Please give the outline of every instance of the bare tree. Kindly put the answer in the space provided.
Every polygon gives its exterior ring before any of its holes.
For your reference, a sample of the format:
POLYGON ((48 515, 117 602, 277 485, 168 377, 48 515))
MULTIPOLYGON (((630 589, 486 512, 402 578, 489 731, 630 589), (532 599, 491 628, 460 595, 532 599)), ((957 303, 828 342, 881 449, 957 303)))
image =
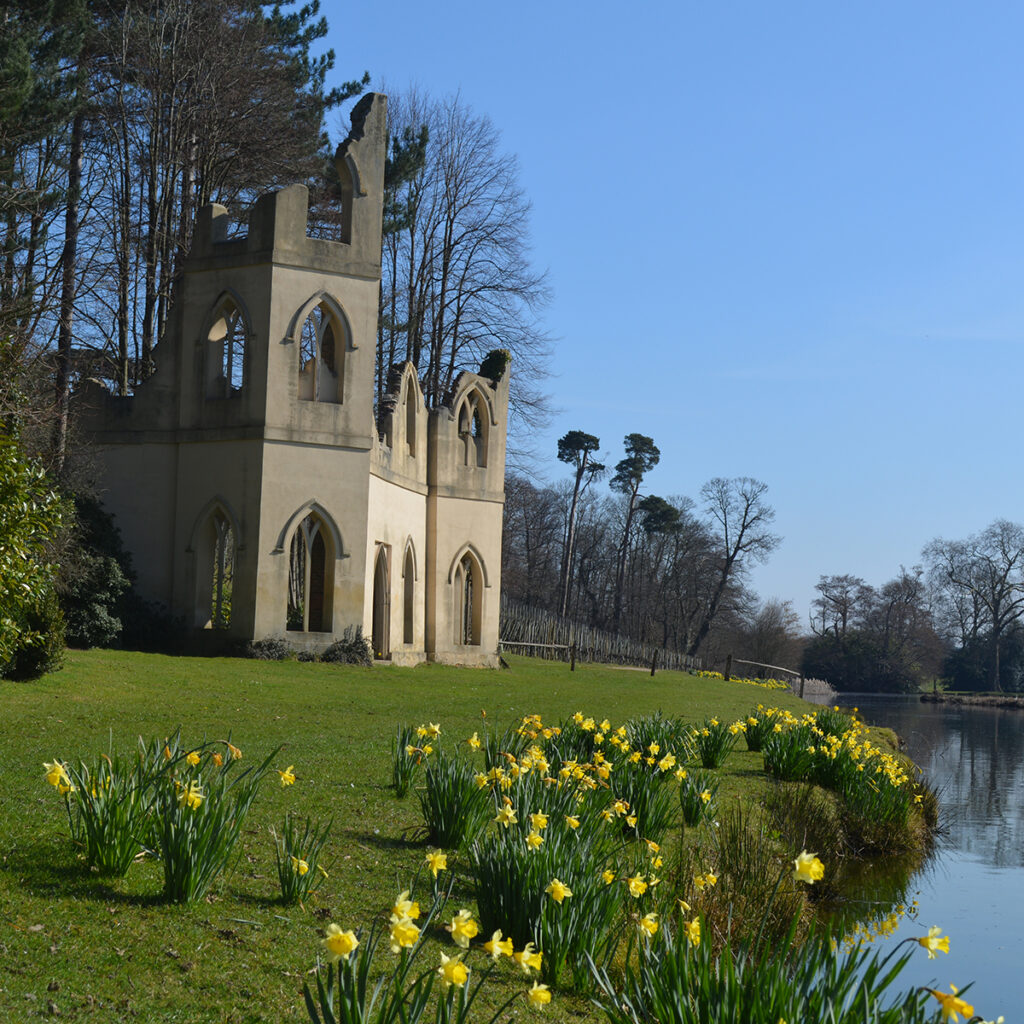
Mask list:
MULTIPOLYGON (((970 628, 975 636, 987 632, 990 649, 990 683, 993 690, 1000 691, 1000 657, 1003 638, 1024 611, 1024 526, 1005 520, 996 520, 982 532, 960 541, 933 540, 925 548, 923 554, 929 568, 929 578, 934 588, 947 597, 948 605, 962 615, 969 610, 974 620, 970 628)), ((962 628, 967 626, 966 618, 961 618, 962 628)))
POLYGON ((821 576, 815 588, 819 596, 812 601, 811 628, 816 635, 830 634, 840 639, 846 635, 847 631, 863 612, 872 592, 863 579, 847 574, 821 576))
POLYGON ((701 494, 715 537, 717 552, 717 579, 709 601, 687 653, 696 654, 712 625, 731 580, 742 577, 752 563, 764 561, 782 539, 770 531, 775 515, 774 510, 765 499, 767 484, 748 477, 730 479, 714 478, 702 487, 701 494))
POLYGON ((394 362, 412 362, 420 376, 429 408, 442 404, 460 371, 477 368, 487 352, 501 348, 511 353, 511 432, 522 437, 525 424, 535 425, 547 415, 540 384, 546 376, 550 342, 537 320, 548 296, 544 274, 533 270, 529 257, 529 204, 521 188, 516 158, 501 151, 499 134, 489 119, 472 112, 458 97, 438 102, 414 93, 392 97, 389 106, 392 166, 406 158, 425 142, 422 165, 413 173, 400 176, 389 202, 391 232, 384 239, 378 377, 382 388, 394 362))

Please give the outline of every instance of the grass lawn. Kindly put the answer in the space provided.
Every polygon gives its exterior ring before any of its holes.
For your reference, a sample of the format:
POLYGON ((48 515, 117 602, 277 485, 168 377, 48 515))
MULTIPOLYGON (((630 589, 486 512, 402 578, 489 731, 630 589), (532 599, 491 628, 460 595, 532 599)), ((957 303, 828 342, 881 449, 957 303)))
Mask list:
MULTIPOLYGON (((421 819, 415 794, 398 801, 390 789, 392 735, 398 723, 439 722, 443 746, 458 743, 488 723, 500 729, 533 712, 554 723, 578 710, 616 724, 657 709, 695 723, 713 715, 728 721, 748 714, 759 702, 799 710, 807 707, 791 694, 671 672, 647 673, 585 666, 570 674, 568 666, 514 657, 507 672, 437 667, 359 669, 293 662, 176 658, 111 651, 70 652, 63 671, 30 683, 0 682, 4 717, 0 732, 0 1020, 31 1020, 57 1011, 66 1019, 212 1022, 303 1021, 302 981, 315 962, 321 931, 332 920, 347 928, 366 925, 386 911, 422 865, 425 847, 413 834, 421 819), (140 737, 168 736, 180 725, 185 745, 230 737, 251 764, 283 744, 274 766, 294 764, 298 782, 285 790, 269 775, 247 821, 237 866, 206 899, 186 908, 161 902, 161 867, 153 861, 135 864, 124 879, 107 880, 86 871, 71 844, 62 801, 44 779, 43 761, 91 761, 109 745, 129 754, 140 737), (270 828, 280 824, 287 810, 335 821, 325 861, 331 875, 305 907, 281 907, 270 828)), ((748 753, 742 740, 722 769, 719 802, 756 801, 765 782, 760 755, 748 753)), ((555 1021, 599 1019, 585 999, 558 993, 544 1015, 555 1021)), ((523 985, 523 977, 506 961, 496 972, 506 995, 523 985)), ((470 886, 460 877, 450 907, 473 906, 470 886)))

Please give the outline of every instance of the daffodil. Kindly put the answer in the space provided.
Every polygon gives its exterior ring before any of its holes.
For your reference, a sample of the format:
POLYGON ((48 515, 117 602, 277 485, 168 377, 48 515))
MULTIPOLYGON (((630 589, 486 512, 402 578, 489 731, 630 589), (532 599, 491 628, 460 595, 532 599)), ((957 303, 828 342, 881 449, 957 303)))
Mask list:
POLYGON ((823 878, 824 872, 824 866, 817 856, 804 850, 794 861, 794 869, 793 876, 795 880, 812 883, 823 878))
POLYGON ((536 850, 543 844, 544 840, 538 831, 531 831, 526 838, 526 842, 531 850, 536 850))
POLYGON ((242 758, 242 753, 240 749, 229 742, 227 744, 228 751, 234 761, 242 758))
POLYGON ((436 879, 439 871, 447 869, 447 858, 445 852, 437 851, 432 852, 428 851, 425 856, 425 861, 434 878, 436 879))
POLYGON ((531 969, 540 971, 543 953, 539 951, 535 951, 533 942, 528 942, 522 951, 513 953, 513 958, 523 971, 527 975, 531 969))
POLYGON ((59 790, 62 785, 70 787, 70 781, 65 766, 60 762, 55 760, 53 763, 43 763, 46 770, 45 780, 59 790))
POLYGON ((200 760, 200 754, 196 751, 190 751, 186 756, 186 762, 193 767, 199 764, 200 760))
POLYGON ((548 816, 542 812, 535 812, 530 815, 530 821, 534 830, 541 831, 548 826, 548 816))
POLYGON ((614 883, 616 877, 615 872, 609 869, 605 869, 602 873, 602 878, 606 885, 610 885, 613 881, 614 883))
POLYGON ((390 928, 390 948, 393 953, 398 953, 403 948, 413 947, 419 937, 420 932, 418 927, 409 919, 392 920, 390 928))
POLYGON ((481 747, 481 742, 476 731, 475 731, 471 737, 466 741, 472 750, 479 750, 481 747))
POLYGON ((556 878, 549 883, 545 890, 557 903, 561 904, 565 898, 571 897, 573 895, 569 887, 556 878))
POLYGON ((308 862, 293 855, 291 858, 292 869, 300 875, 305 875, 309 870, 308 862))
POLYGON ((638 898, 644 894, 647 890, 648 884, 642 875, 636 875, 626 879, 630 894, 634 898, 638 898))
POLYGON ((571 815, 565 815, 565 821, 569 828, 574 829, 578 829, 580 826, 580 822, 579 818, 571 815))
POLYGON ((293 765, 289 765, 286 769, 277 771, 280 777, 280 783, 282 787, 286 787, 295 784, 296 778, 293 765))
POLYGON ((547 985, 535 981, 531 989, 527 991, 527 996, 530 1006, 539 1009, 550 1003, 552 997, 549 989, 547 985))
POLYGON ((656 913, 650 912, 640 919, 639 924, 640 929, 649 936, 652 937, 656 934, 659 926, 656 913))
POLYGON ((359 941, 354 932, 350 930, 344 932, 336 923, 331 923, 326 930, 326 936, 323 943, 327 953, 329 962, 333 963, 342 958, 348 958, 353 951, 358 947, 359 941))
POLYGON ((689 943, 695 947, 699 945, 701 940, 700 920, 696 918, 684 925, 684 932, 689 943))
POLYGON ((179 805, 186 806, 191 810, 195 810, 199 808, 204 798, 204 794, 199 784, 196 780, 192 780, 187 786, 180 785, 177 798, 179 805))
POLYGON ((491 939, 484 944, 484 950, 493 960, 497 960, 502 955, 512 957, 514 949, 511 937, 502 941, 502 933, 499 928, 492 935, 491 939))
POLYGON ((941 936, 941 928, 936 926, 929 929, 928 935, 917 939, 918 943, 927 950, 929 959, 935 959, 937 950, 949 954, 949 936, 941 936))
POLYGON ((928 988, 929 993, 939 1002, 943 1021, 951 1021, 955 1024, 959 1021, 959 1014, 963 1014, 967 1018, 971 1017, 974 1012, 973 1005, 967 1003, 962 999, 958 997, 958 988, 951 984, 951 993, 945 993, 928 988))
POLYGON ((219 767, 223 765, 223 755, 215 752, 211 756, 212 761, 215 766, 219 767))
POLYGON ((442 952, 441 957, 441 964, 436 971, 441 978, 446 991, 453 985, 460 988, 465 985, 468 978, 468 970, 461 960, 461 955, 450 958, 442 952))
POLYGON ((462 909, 452 918, 451 922, 446 928, 452 936, 453 941, 459 946, 464 949, 469 947, 470 940, 478 934, 479 928, 477 922, 473 920, 470 910, 462 909))
POLYGON ((510 802, 506 797, 506 802, 499 810, 494 820, 500 824, 507 828, 518 821, 515 811, 510 802))
POLYGON ((408 889, 400 893, 392 909, 391 916, 391 921, 408 920, 416 920, 420 915, 420 908, 418 902, 409 899, 410 893, 408 889))

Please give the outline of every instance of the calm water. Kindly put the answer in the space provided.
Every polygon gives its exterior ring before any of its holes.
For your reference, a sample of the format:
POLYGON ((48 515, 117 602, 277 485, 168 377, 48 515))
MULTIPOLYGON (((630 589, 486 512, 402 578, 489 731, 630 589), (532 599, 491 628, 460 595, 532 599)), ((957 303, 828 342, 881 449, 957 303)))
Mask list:
POLYGON ((1008 1024, 1024 1020, 1020 1007, 1024 993, 1024 711, 1012 709, 983 709, 921 703, 917 698, 843 695, 843 704, 856 705, 867 722, 892 728, 905 740, 907 753, 922 767, 940 795, 944 833, 936 855, 911 883, 910 893, 920 901, 916 921, 905 920, 893 940, 926 933, 929 926, 938 925, 951 936, 950 953, 930 962, 922 949, 899 978, 907 985, 926 984, 947 990, 950 982, 961 988, 974 980, 968 999, 979 1013, 990 1019, 1004 1013, 1008 1024))

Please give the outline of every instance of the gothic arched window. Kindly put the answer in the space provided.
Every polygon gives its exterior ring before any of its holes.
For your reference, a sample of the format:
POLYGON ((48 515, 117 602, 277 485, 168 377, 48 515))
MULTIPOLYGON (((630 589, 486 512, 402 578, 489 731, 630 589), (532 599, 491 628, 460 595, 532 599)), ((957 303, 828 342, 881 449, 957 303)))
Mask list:
POLYGON ((345 330, 339 318, 325 302, 320 302, 308 315, 301 328, 299 350, 299 400, 333 403, 341 403, 343 399, 343 376, 345 352, 345 330))

